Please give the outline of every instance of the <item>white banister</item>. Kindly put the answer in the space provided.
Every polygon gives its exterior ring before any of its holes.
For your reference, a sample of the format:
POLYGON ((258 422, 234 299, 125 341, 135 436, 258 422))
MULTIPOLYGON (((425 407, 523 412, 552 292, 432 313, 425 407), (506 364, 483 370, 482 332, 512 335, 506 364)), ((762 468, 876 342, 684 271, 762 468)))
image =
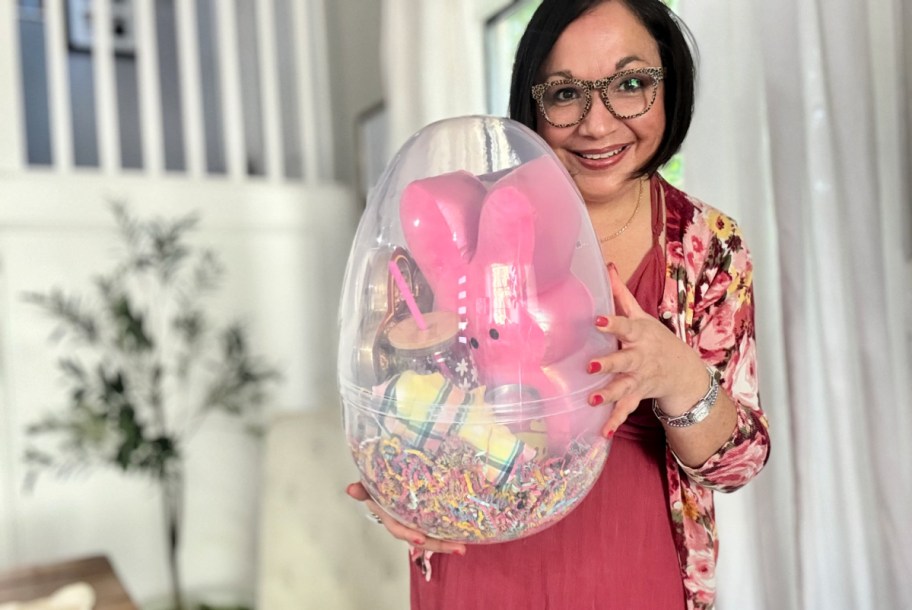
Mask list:
POLYGON ((204 142, 204 127, 202 109, 201 76, 200 71, 196 0, 175 0, 175 13, 182 124, 184 144, 185 170, 190 177, 199 178, 204 174, 206 156, 204 142))
POLYGON ((310 9, 309 23, 310 27, 310 48, 314 87, 305 110, 317 126, 313 134, 315 151, 312 156, 316 157, 317 170, 314 178, 320 181, 332 180, 334 172, 334 147, 331 123, 328 119, 330 113, 326 109, 331 108, 329 63, 327 59, 329 55, 327 36, 328 28, 325 6, 327 0, 311 0, 305 3, 310 9))
POLYGON ((264 126, 264 150, 265 172, 268 179, 275 181, 283 177, 284 160, 281 129, 281 115, 282 111, 279 101, 278 68, 278 52, 276 32, 275 5, 273 0, 261 1, 256 3, 257 12, 256 17, 258 28, 257 34, 262 114, 264 126))
POLYGON ((154 0, 136 0, 135 28, 136 32, 136 50, 143 159, 143 165, 147 173, 156 175, 162 172, 164 164, 164 156, 161 103, 161 91, 159 71, 157 29, 154 0))
POLYGON ((227 173, 232 179, 242 180, 247 176, 243 113, 238 48, 238 33, 235 1, 222 2, 212 4, 215 11, 215 21, 217 32, 218 63, 220 80, 222 88, 220 98, 222 103, 225 156, 227 173))
POLYGON ((47 0, 44 5, 45 37, 45 51, 48 79, 48 87, 53 166, 59 171, 69 171, 72 167, 74 157, 70 98, 69 73, 67 62, 67 49, 64 0, 47 0))
MULTIPOLYGON (((248 180, 247 109, 244 104, 255 98, 262 127, 262 170, 267 182, 284 182, 287 176, 300 176, 309 186, 333 179, 334 150, 330 106, 326 32, 325 0, 242 0, 211 1, 201 5, 199 0, 173 0, 181 129, 186 177, 200 180, 208 175, 209 143, 223 144, 225 171, 232 180, 248 180), (211 42, 216 51, 217 88, 214 103, 221 106, 215 134, 207 134, 205 98, 201 45, 211 42), (239 19, 255 18, 257 92, 245 90, 248 49, 239 48, 253 28, 239 19), (284 122, 282 88, 287 84, 294 99, 296 121, 284 122), (290 139, 299 149, 297 158, 285 158, 290 139)), ((74 124, 74 102, 78 109, 93 107, 99 172, 106 176, 123 172, 123 153, 141 147, 143 174, 158 177, 165 172, 167 113, 178 113, 162 95, 161 57, 171 49, 159 49, 159 29, 158 0, 132 0, 140 142, 123 139, 134 133, 121 133, 121 107, 117 42, 112 21, 119 7, 114 0, 87 0, 84 10, 90 13, 91 85, 74 80, 67 17, 70 0, 45 0, 40 6, 27 3, 29 14, 14 0, 0 0, 0 116, 6 119, 6 127, 0 130, 0 171, 30 170, 25 98, 19 37, 22 17, 40 13, 44 23, 44 54, 46 58, 47 102, 52 170, 72 174, 80 151, 79 125, 74 124)))
POLYGON ((321 171, 321 156, 332 156, 331 141, 326 150, 321 150, 320 124, 330 121, 319 121, 318 117, 328 118, 329 112, 321 113, 318 109, 326 107, 318 104, 318 100, 326 105, 327 101, 317 92, 328 87, 328 82, 317 82, 319 75, 315 68, 319 56, 314 46, 315 37, 311 14, 308 8, 312 3, 290 0, 292 20, 292 39, 294 43, 295 78, 297 94, 297 104, 301 111, 299 122, 301 155, 303 166, 303 175, 306 182, 313 183, 324 177, 321 171))
POLYGON ((99 167, 103 173, 116 173, 121 167, 117 94, 115 77, 111 19, 110 0, 93 0, 92 8, 92 46, 96 120, 98 139, 99 167))
POLYGON ((0 52, 0 116, 4 120, 3 134, 0 138, 0 172, 5 171, 20 170, 25 164, 25 149, 24 118, 21 98, 23 87, 21 76, 20 59, 18 8, 18 2, 2 1, 0 5, 0 45, 4 46, 0 52))

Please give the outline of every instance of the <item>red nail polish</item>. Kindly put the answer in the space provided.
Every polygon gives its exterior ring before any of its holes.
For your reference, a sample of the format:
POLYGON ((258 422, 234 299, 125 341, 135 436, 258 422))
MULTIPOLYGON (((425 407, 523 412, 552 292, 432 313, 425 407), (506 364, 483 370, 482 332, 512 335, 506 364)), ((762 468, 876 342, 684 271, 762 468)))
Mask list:
POLYGON ((420 539, 416 538, 412 540, 412 543, 417 546, 423 544, 423 541, 420 539))
POLYGON ((609 430, 606 434, 606 439, 610 440, 614 436, 615 432, 614 430, 609 430))
POLYGON ((608 326, 608 318, 600 315, 601 316, 597 316, 595 322, 596 326, 601 327, 603 328, 608 326))
POLYGON ((600 394, 596 394, 589 397, 589 404, 592 406, 596 406, 602 403, 604 399, 603 398, 600 394))
POLYGON ((593 361, 588 363, 587 371, 591 374, 596 373, 602 370, 601 364, 597 361, 593 361))
POLYGON ((454 551, 457 555, 462 556, 464 556, 465 555, 465 551, 461 549, 455 549, 454 551))

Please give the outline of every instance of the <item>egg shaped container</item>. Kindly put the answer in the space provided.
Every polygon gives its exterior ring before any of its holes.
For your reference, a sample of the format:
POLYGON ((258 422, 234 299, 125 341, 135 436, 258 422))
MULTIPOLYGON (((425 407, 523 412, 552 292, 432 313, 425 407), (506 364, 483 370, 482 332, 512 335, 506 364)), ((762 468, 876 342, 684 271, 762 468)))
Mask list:
POLYGON ((340 308, 338 376, 346 438, 365 488, 382 508, 404 524, 435 538, 468 543, 497 543, 534 534, 565 516, 585 497, 602 470, 611 445, 600 433, 614 405, 589 406, 588 395, 608 382, 609 376, 586 373, 589 360, 617 350, 617 340, 595 328, 595 317, 614 313, 605 264, 581 194, 555 154, 537 134, 513 120, 484 116, 467 116, 432 123, 410 138, 389 164, 376 187, 371 190, 348 259, 340 308))

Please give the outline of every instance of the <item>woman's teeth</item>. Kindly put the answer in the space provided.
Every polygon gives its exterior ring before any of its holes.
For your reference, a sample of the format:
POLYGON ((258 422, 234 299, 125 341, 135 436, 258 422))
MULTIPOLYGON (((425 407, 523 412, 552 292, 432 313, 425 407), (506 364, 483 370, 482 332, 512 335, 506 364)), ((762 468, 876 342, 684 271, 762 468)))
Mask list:
POLYGON ((591 154, 579 153, 581 157, 592 160, 600 160, 610 158, 617 155, 627 148, 626 146, 616 150, 604 153, 595 154, 591 154))

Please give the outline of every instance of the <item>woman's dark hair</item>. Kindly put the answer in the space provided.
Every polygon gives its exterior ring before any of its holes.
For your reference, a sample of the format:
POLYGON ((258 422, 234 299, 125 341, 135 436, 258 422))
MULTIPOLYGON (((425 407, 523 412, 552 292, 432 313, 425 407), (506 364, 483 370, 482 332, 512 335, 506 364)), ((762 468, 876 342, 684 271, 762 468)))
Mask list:
POLYGON ((538 116, 537 107, 531 95, 531 87, 539 81, 541 68, 559 37, 569 24, 594 7, 606 1, 622 1, 644 26, 657 43, 662 64, 665 69, 664 86, 664 102, 666 118, 666 127, 657 151, 636 173, 640 176, 653 174, 679 150, 689 128, 693 113, 696 72, 695 61, 696 46, 689 30, 661 0, 544 0, 532 17, 520 41, 514 61, 509 104, 510 117, 536 131, 538 116))

